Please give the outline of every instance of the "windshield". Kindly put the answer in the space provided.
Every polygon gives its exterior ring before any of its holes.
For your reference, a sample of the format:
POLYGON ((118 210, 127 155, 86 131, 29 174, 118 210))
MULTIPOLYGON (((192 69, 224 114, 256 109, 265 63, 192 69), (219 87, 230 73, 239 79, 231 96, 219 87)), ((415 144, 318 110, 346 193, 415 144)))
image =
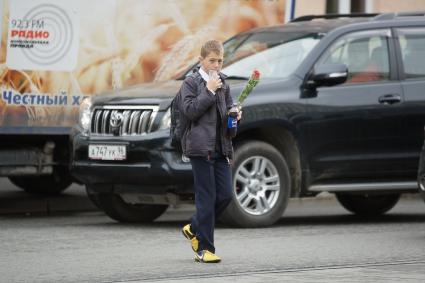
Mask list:
POLYGON ((238 36, 231 39, 224 44, 224 51, 225 57, 222 72, 228 76, 233 77, 249 77, 254 69, 260 70, 262 78, 279 78, 288 77, 299 65, 321 38, 321 35, 314 33, 309 34, 296 32, 259 32, 251 34, 238 36))

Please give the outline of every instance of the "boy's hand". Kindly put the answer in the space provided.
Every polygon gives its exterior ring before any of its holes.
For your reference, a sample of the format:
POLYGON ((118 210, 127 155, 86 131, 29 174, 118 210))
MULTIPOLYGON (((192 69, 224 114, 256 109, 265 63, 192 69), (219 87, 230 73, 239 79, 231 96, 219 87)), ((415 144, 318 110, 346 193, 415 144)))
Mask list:
POLYGON ((215 93, 216 90, 222 86, 222 82, 219 76, 217 74, 216 76, 210 77, 210 78, 207 83, 207 87, 211 92, 215 93))
POLYGON ((238 110, 237 119, 237 121, 240 121, 242 117, 242 110, 238 110))

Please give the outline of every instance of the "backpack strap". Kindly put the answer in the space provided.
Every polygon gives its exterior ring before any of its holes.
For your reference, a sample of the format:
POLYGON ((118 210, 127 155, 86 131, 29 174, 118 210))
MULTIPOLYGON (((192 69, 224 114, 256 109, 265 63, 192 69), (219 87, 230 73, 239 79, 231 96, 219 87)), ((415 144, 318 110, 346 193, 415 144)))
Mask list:
MULTIPOLYGON (((170 109, 171 113, 171 122, 170 131, 171 141, 172 145, 176 147, 180 151, 182 151, 181 144, 181 139, 183 135, 186 128, 190 125, 190 121, 186 119, 182 115, 180 107, 182 98, 181 97, 181 87, 171 103, 170 109)), ((194 69, 193 72, 188 75, 195 79, 196 83, 196 95, 199 91, 199 84, 201 83, 202 77, 197 69, 194 69)))

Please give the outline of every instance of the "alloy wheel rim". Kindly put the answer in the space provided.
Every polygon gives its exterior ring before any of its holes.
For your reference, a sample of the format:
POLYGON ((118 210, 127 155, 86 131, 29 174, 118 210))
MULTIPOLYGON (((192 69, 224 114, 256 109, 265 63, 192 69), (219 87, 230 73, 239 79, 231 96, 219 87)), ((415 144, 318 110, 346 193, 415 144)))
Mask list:
POLYGON ((280 178, 276 166, 267 158, 263 156, 253 156, 243 161, 238 167, 235 172, 234 185, 236 199, 239 206, 248 214, 259 216, 266 214, 275 206, 280 193, 280 178))

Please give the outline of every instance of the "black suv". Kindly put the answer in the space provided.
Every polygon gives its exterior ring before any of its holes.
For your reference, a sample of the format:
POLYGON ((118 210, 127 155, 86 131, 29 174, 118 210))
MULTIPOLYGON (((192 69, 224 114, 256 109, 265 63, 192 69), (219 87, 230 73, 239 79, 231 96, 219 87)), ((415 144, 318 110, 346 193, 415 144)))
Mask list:
MULTIPOLYGON (((388 212, 397 202, 401 193, 419 191, 416 180, 425 119, 425 18, 423 14, 343 15, 307 16, 296 19, 285 25, 255 29, 239 34, 225 42, 225 58, 223 72, 227 75, 233 97, 239 94, 252 70, 259 69, 262 75, 261 81, 245 102, 243 109, 243 118, 234 141, 235 157, 233 170, 234 200, 222 216, 222 220, 233 225, 251 227, 270 225, 280 218, 290 197, 314 196, 324 191, 334 193, 341 204, 351 212, 364 215, 376 215, 388 212)), ((169 142, 170 103, 182 83, 183 74, 179 80, 141 85, 97 96, 81 105, 80 122, 72 137, 73 157, 72 168, 75 176, 86 185, 89 196, 113 219, 128 222, 151 221, 163 213, 170 204, 193 202, 191 166, 169 142)))

